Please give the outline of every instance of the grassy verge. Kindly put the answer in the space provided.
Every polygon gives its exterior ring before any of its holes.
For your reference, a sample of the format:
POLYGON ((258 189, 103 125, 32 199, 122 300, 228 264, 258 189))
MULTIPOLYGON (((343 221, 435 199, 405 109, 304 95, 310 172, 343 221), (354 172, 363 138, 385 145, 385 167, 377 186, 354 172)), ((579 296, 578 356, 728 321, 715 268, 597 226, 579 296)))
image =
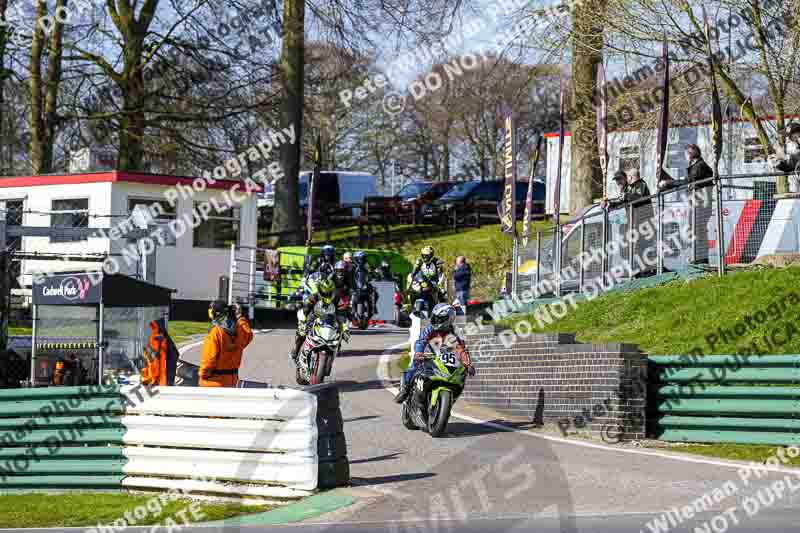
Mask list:
MULTIPOLYGON (((52 495, 37 494, 0 495, 0 528, 61 527, 95 526, 99 524, 110 524, 123 517, 126 510, 131 512, 138 507, 147 508, 147 502, 153 499, 153 495, 136 495, 109 493, 76 493, 52 495)), ((220 520, 238 515, 262 512, 269 510, 268 506, 246 506, 238 504, 201 502, 194 509, 201 522, 220 520)), ((188 520, 192 520, 192 513, 188 508, 192 501, 181 499, 168 501, 158 513, 148 510, 146 516, 140 520, 136 519, 136 526, 162 524, 170 517, 177 524, 183 524, 183 520, 176 513, 187 510, 184 514, 188 520)), ((151 502, 150 508, 155 511, 159 511, 158 507, 151 502)))
MULTIPOLYGON (((676 281, 663 286, 627 293, 606 295, 587 302, 580 302, 562 318, 544 326, 540 331, 575 333, 580 342, 622 342, 638 344, 643 351, 656 354, 685 354, 699 347, 707 354, 732 354, 756 341, 765 348, 763 339, 778 328, 781 340, 790 337, 782 346, 775 346, 771 353, 780 354, 800 353, 800 335, 787 336, 785 328, 796 319, 800 310, 800 267, 743 272, 720 278, 712 274, 690 282, 676 281), (762 310, 768 317, 762 324, 752 321, 742 336, 738 336, 732 331, 736 325, 762 310), (726 340, 720 330, 729 331, 726 340)), ((525 320, 538 325, 533 315, 521 315, 504 322, 506 326, 525 320)))
MULTIPOLYGON (((698 348, 705 354, 755 353, 747 349, 754 341, 767 354, 800 354, 800 333, 800 325, 796 324, 800 309, 800 267, 746 271, 720 278, 713 274, 691 281, 677 281, 658 287, 629 293, 611 294, 586 302, 580 302, 562 318, 544 326, 539 331, 575 333, 578 341, 592 343, 623 342, 637 344, 643 351, 653 354, 687 354, 698 348), (782 344, 774 344, 770 350, 764 341, 777 331, 782 344), (754 320, 747 324, 747 318, 763 311, 767 318, 760 324, 754 320), (734 329, 739 323, 745 326, 741 336, 734 329), (727 338, 723 338, 722 330, 727 331, 727 338)), ((691 444, 678 447, 674 451, 727 459, 763 462, 779 448, 772 445, 727 444, 691 444)), ((537 322, 533 315, 519 315, 504 322, 503 326, 512 326, 527 319, 535 326, 537 322)), ((800 458, 786 463, 800 466, 800 458)))
MULTIPOLYGON (((178 344, 187 340, 196 335, 205 335, 209 330, 210 325, 209 322, 189 321, 169 321, 169 331, 175 343, 178 344)), ((9 335, 32 335, 32 329, 28 327, 9 327, 9 335)), ((80 335, 73 329, 64 329, 64 335, 80 335)), ((57 332, 50 331, 44 334, 57 334, 57 332)), ((88 336, 93 336, 93 333, 87 333, 88 336)))
POLYGON ((170 321, 168 325, 170 335, 176 344, 179 344, 187 340, 193 336, 207 334, 210 328, 210 322, 202 321, 170 321))
MULTIPOLYGON (((762 464, 770 457, 774 456, 780 461, 780 457, 776 454, 776 450, 784 447, 778 447, 770 445, 730 444, 690 444, 692 445, 679 447, 675 450, 697 455, 743 461, 750 461, 762 464)), ((800 457, 790 458, 787 454, 783 454, 786 459, 784 466, 800 466, 800 457)))

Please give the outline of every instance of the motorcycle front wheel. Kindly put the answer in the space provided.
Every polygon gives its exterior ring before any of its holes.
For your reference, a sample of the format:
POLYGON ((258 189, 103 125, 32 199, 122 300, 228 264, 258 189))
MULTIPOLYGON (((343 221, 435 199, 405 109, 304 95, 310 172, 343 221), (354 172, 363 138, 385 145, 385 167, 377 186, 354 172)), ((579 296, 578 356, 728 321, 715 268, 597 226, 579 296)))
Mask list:
POLYGON ((326 367, 327 365, 327 360, 330 355, 325 352, 320 350, 317 354, 316 362, 314 368, 311 380, 311 385, 316 385, 322 383, 324 380, 326 367))
POLYGON ((452 391, 446 389, 439 392, 438 398, 436 406, 432 407, 428 419, 428 432, 433 438, 440 437, 445 433, 451 412, 452 404, 452 391))

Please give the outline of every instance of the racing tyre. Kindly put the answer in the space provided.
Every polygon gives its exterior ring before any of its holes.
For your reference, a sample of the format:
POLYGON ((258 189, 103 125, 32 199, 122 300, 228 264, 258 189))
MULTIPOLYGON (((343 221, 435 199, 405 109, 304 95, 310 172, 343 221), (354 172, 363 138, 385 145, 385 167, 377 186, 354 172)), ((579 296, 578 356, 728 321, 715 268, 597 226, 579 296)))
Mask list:
POLYGON ((428 418, 428 431, 432 437, 439 437, 443 436, 446 430, 451 412, 452 404, 452 391, 445 389, 439 392, 437 404, 432 408, 428 418))
POLYGON ((315 365, 313 371, 311 379, 311 385, 315 385, 319 384, 323 382, 325 377, 325 371, 327 366, 328 354, 324 352, 318 352, 315 365))
POLYGON ((411 416, 408 405, 403 402, 401 414, 402 422, 405 428, 411 430, 419 430, 418 426, 414 422, 411 416))

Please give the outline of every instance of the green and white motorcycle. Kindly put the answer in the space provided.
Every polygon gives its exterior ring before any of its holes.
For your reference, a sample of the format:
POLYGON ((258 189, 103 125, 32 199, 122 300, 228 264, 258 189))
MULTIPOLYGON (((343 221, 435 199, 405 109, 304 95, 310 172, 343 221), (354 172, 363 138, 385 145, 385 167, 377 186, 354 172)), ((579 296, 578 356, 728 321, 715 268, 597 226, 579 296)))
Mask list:
POLYGON ((402 423, 409 430, 423 429, 433 437, 444 436, 454 403, 463 391, 466 379, 466 369, 458 356, 451 350, 443 348, 437 353, 425 354, 425 358, 417 364, 414 387, 402 406, 402 423))

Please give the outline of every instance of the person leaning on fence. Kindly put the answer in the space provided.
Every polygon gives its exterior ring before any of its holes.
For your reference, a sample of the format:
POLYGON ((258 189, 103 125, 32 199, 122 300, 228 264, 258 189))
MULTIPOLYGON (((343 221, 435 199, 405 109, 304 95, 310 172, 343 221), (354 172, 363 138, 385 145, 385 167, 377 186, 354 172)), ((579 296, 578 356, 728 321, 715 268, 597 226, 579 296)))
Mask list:
POLYGON ((144 350, 145 365, 141 373, 141 383, 147 385, 170 386, 174 385, 179 352, 174 342, 166 330, 164 320, 150 321, 151 333, 148 344, 144 350))
POLYGON ((457 256, 455 267, 453 274, 454 285, 456 298, 459 304, 457 311, 460 314, 466 314, 471 284, 471 268, 464 256, 457 256))
POLYGON ((675 180, 667 175, 659 183, 659 191, 665 191, 678 185, 689 184, 689 200, 690 206, 694 213, 694 228, 692 232, 696 242, 696 254, 691 261, 695 264, 708 264, 709 247, 708 242, 708 224, 712 214, 712 195, 714 183, 712 179, 714 174, 710 166, 703 160, 701 151, 697 145, 689 144, 686 148, 686 158, 688 163, 686 180, 675 180), (703 183, 698 183, 704 180, 708 180, 703 183))
MULTIPOLYGON (((646 255, 652 258, 652 251, 647 250, 653 246, 652 220, 654 215, 650 190, 646 183, 641 177, 638 169, 631 169, 628 176, 621 169, 614 174, 614 179, 621 192, 620 198, 612 200, 604 199, 603 206, 607 209, 616 209, 631 203, 632 215, 632 226, 635 230, 634 254, 642 258, 642 264, 646 264, 644 260, 646 255)), ((653 268, 647 268, 646 270, 636 273, 636 278, 653 270, 653 268)), ((627 262, 627 251, 623 259, 627 262)))
POLYGON ((253 339, 253 332, 247 319, 242 315, 240 307, 236 304, 229 306, 221 300, 216 300, 209 306, 209 316, 212 320, 213 326, 206 339, 202 351, 202 357, 199 372, 199 387, 236 387, 238 382, 238 373, 242 358, 243 351, 253 339))
POLYGON ((793 173, 789 178, 790 192, 800 192, 800 153, 800 123, 790 123, 786 129, 786 138, 793 146, 787 157, 782 159, 773 154, 769 156, 769 161, 775 169, 782 172, 793 173))

